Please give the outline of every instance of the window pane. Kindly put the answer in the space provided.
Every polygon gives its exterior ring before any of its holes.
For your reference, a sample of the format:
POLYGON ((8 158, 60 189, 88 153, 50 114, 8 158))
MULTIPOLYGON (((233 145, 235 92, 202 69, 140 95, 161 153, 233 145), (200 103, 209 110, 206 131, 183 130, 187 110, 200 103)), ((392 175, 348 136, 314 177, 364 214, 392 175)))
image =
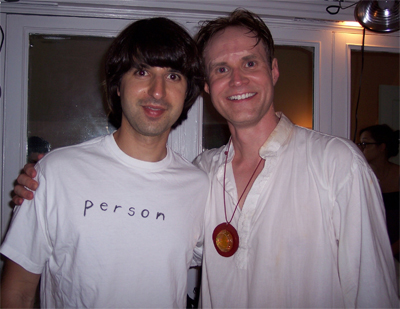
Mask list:
POLYGON ((81 36, 49 35, 31 34, 30 39, 28 98, 28 138, 35 136, 47 141, 53 149, 67 145, 76 144, 113 131, 115 128, 109 123, 106 113, 106 102, 103 89, 104 74, 103 69, 104 56, 113 38, 81 36))
POLYGON ((395 130, 399 130, 399 89, 400 83, 399 79, 400 61, 399 53, 377 52, 364 51, 364 62, 363 75, 361 78, 362 56, 361 51, 355 50, 351 50, 351 109, 352 113, 351 118, 351 138, 358 141, 360 130, 372 125, 381 124, 387 124, 395 130), (360 78, 361 80, 361 88, 360 99, 357 114, 357 128, 356 125, 356 108, 359 92, 360 78), (392 87, 395 91, 389 91, 392 87))

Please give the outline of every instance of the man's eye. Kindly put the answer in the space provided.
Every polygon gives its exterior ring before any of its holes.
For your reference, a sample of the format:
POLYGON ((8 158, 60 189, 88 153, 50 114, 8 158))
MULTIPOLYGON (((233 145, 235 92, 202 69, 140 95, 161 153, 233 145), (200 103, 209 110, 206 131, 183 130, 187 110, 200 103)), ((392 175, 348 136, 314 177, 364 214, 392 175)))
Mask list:
POLYGON ((224 73, 228 70, 224 67, 221 67, 217 69, 217 72, 220 73, 224 73))
POLYGON ((181 79, 180 75, 175 73, 171 73, 170 75, 169 73, 169 79, 173 80, 174 81, 179 81, 181 79))
POLYGON ((251 61, 247 62, 246 66, 249 67, 254 67, 255 66, 255 62, 254 61, 251 61))
POLYGON ((144 76, 148 75, 147 71, 142 69, 143 70, 138 70, 134 73, 139 76, 144 76))

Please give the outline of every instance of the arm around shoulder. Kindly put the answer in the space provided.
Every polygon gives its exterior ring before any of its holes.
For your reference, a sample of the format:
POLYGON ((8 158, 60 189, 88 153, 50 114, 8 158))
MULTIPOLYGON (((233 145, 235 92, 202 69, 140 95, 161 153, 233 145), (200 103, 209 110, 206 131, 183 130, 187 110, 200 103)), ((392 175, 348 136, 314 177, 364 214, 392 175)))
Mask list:
POLYGON ((34 303, 36 291, 39 281, 41 275, 32 273, 26 270, 18 264, 9 259, 5 260, 1 282, 1 308, 32 308, 34 303))
POLYGON ((37 173, 34 167, 35 165, 31 163, 27 163, 24 168, 20 175, 19 175, 17 179, 17 183, 14 188, 14 192, 13 201, 16 205, 21 205, 24 199, 29 200, 33 199, 34 195, 32 191, 36 190, 38 186, 38 182, 33 179, 37 174, 37 173))

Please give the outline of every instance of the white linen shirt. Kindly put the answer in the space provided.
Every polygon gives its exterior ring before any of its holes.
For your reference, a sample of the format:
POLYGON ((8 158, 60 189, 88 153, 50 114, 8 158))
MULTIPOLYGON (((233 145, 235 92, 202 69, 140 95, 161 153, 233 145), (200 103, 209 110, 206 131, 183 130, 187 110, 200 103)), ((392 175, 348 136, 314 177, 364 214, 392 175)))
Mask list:
MULTIPOLYGON (((194 162, 209 174, 211 185, 205 216, 205 237, 204 241, 201 301, 204 308, 278 308, 393 307, 398 307, 394 266, 385 224, 383 204, 376 178, 361 153, 353 143, 347 140, 323 134, 293 125, 284 115, 278 114, 280 120, 276 128, 259 151, 260 156, 265 159, 265 166, 255 181, 246 199, 242 210, 238 209, 231 223, 238 231, 240 242, 238 251, 231 257, 222 257, 217 253, 212 240, 212 234, 215 227, 225 221, 223 194, 224 168, 226 146, 203 153, 194 162)), ((226 175, 226 194, 227 218, 231 217, 238 199, 231 161, 234 156, 234 148, 230 147, 226 175)))

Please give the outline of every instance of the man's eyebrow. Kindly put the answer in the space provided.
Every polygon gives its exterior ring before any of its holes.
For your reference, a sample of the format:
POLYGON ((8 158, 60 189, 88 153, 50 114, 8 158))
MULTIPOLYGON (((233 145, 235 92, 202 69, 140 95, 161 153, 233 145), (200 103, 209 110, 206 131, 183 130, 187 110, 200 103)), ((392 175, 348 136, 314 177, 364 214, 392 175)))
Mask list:
POLYGON ((243 57, 242 60, 248 60, 255 59, 259 58, 258 55, 254 54, 250 54, 248 55, 243 57))
POLYGON ((168 67, 167 66, 167 71, 171 73, 176 73, 183 74, 180 70, 168 67))
MULTIPOLYGON (((210 63, 209 66, 210 69, 221 66, 226 66, 227 64, 227 62, 223 61, 220 62, 210 63)), ((257 59, 260 57, 256 54, 250 54, 241 58, 241 60, 245 60, 243 61, 257 59)))
POLYGON ((216 67, 225 66, 227 65, 227 62, 218 62, 212 63, 212 61, 209 65, 209 68, 212 69, 216 67))

